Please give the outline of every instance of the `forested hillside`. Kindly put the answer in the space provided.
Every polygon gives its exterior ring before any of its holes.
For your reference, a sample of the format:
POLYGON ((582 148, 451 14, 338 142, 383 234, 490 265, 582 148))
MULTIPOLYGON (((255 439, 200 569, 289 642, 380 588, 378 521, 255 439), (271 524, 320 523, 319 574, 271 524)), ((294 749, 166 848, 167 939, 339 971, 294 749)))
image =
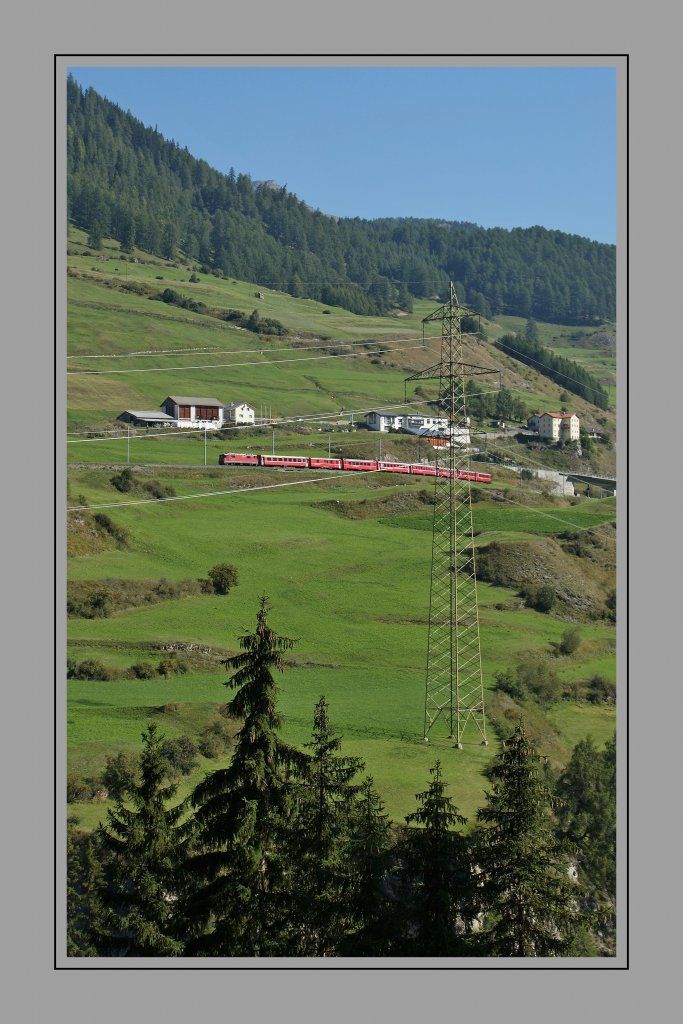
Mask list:
POLYGON ((395 308, 411 309, 412 299, 444 295, 452 279, 460 299, 488 317, 503 313, 569 325, 615 318, 615 247, 545 228, 485 229, 469 223, 404 218, 369 220, 337 218, 312 210, 300 198, 270 183, 254 183, 246 172, 222 174, 90 89, 83 91, 71 76, 67 85, 67 213, 74 223, 88 232, 92 246, 108 234, 129 251, 135 246, 172 260, 180 252, 218 275, 238 278, 370 316, 395 308))

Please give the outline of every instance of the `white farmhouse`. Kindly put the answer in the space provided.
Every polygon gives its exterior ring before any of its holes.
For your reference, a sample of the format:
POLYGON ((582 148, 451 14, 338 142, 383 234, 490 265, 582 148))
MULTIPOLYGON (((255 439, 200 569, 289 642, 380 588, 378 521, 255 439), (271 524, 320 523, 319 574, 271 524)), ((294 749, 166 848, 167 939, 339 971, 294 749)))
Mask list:
POLYGON ((255 411, 253 407, 246 403, 242 403, 234 402, 224 408, 224 417, 226 423, 238 425, 253 425, 255 422, 255 411))
POLYGON ((578 441, 580 436, 580 422, 577 415, 569 412, 545 412, 538 417, 538 427, 539 437, 551 441, 578 441))
MULTIPOLYGON (((366 414, 366 424, 368 429, 387 432, 391 429, 402 429, 419 436, 447 439, 448 435, 448 418, 416 414, 398 414, 386 411, 376 410, 366 414)), ((465 427, 453 427, 452 440, 458 444, 469 444, 470 439, 469 428, 470 421, 468 416, 465 427)))
POLYGON ((223 424, 223 403, 214 398, 182 396, 167 396, 161 406, 164 411, 175 420, 177 426, 190 428, 205 427, 212 429, 219 429, 223 424))
POLYGON ((424 434, 436 431, 445 431, 449 423, 445 417, 426 416, 419 414, 400 414, 388 411, 370 411, 366 416, 366 424, 368 429, 386 432, 392 429, 404 429, 416 434, 424 434))

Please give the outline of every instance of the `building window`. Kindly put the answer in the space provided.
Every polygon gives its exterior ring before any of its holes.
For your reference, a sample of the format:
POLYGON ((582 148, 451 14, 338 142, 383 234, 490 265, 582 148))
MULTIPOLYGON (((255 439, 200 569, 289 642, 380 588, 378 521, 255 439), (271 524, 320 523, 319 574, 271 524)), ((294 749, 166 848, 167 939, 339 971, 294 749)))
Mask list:
POLYGON ((191 419, 191 406, 178 406, 178 418, 183 419, 191 419))

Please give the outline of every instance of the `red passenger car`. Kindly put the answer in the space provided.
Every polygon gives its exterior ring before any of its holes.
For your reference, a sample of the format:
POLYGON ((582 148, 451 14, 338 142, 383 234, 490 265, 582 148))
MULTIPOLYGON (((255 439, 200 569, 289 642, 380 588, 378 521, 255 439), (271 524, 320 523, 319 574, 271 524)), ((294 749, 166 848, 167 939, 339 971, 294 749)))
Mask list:
POLYGON ((366 460, 350 459, 342 458, 342 468, 345 470, 370 471, 377 471, 378 467, 377 461, 373 460, 366 460))
POLYGON ((266 467, 291 468, 308 468, 309 461, 307 457, 280 455, 260 455, 260 465, 266 467))
POLYGON ((382 461, 377 463, 378 470, 385 472, 406 473, 410 473, 410 464, 401 463, 387 462, 382 461))
POLYGON ((309 459, 310 469, 333 469, 342 470, 342 460, 339 458, 324 458, 312 457, 309 459))

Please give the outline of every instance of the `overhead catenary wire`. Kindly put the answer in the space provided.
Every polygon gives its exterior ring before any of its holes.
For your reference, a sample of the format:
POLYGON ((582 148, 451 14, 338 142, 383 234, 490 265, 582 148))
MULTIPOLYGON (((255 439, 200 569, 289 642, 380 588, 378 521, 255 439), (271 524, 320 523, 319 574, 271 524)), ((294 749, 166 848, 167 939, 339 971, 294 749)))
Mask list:
MULTIPOLYGON (((260 485, 215 491, 195 493, 188 495, 157 497, 67 507, 66 512, 91 511, 107 508, 115 508, 157 504, 173 501, 198 500, 219 496, 240 495, 261 491, 308 484, 323 483, 342 477, 358 478, 358 471, 341 471, 343 472, 328 473, 323 477, 318 477, 301 480, 287 481, 283 483, 260 485)), ((607 523, 582 527, 530 504, 503 496, 499 496, 504 502, 524 508, 530 513, 554 520, 574 532, 588 532, 602 529, 607 523)), ((377 474, 380 470, 361 471, 363 476, 377 474)))
MULTIPOLYGON (((155 504, 174 501, 181 501, 255 492, 293 486, 324 482, 340 477, 358 476, 357 472, 343 472, 337 473, 329 473, 324 477, 301 480, 289 481, 277 484, 259 485, 252 487, 237 488, 223 491, 214 491, 191 494, 148 498, 106 503, 93 504, 67 507, 65 512, 88 511, 106 508, 155 504)), ((369 469, 368 473, 375 473, 380 471, 369 469)))

